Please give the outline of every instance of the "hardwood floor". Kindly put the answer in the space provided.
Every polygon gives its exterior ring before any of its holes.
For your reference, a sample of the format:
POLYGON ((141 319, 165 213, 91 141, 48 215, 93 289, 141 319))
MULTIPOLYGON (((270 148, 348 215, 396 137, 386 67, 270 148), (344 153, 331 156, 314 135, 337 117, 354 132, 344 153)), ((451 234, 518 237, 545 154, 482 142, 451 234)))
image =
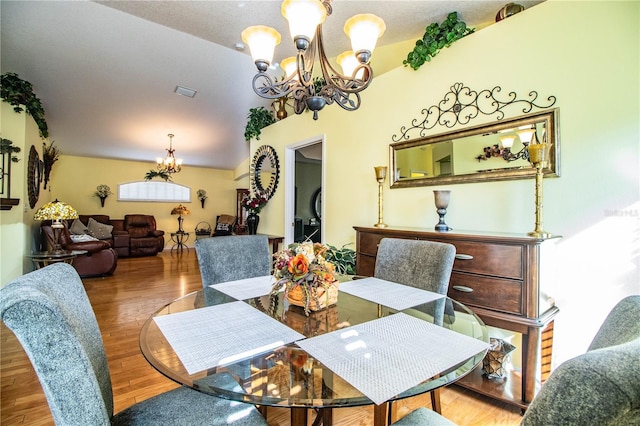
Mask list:
MULTIPOLYGON (((119 259, 117 268, 113 276, 105 278, 92 278, 83 280, 101 329, 109 363, 114 393, 114 407, 116 412, 159 393, 177 387, 175 383, 161 375, 147 363, 140 351, 138 341, 139 331, 143 323, 153 312, 172 300, 201 288, 201 281, 195 251, 191 250, 182 254, 164 252, 154 257, 119 259)), ((0 333, 0 422, 3 426, 18 425, 49 425, 53 423, 47 403, 38 380, 25 353, 14 335, 2 323, 0 333)), ((521 419, 520 410, 454 387, 445 388, 441 393, 442 409, 445 416, 459 425, 518 425, 521 419)), ((334 410, 334 425, 339 426, 367 426, 373 423, 373 407, 359 407, 334 410)), ((398 418, 415 408, 421 406, 430 407, 429 396, 423 396, 396 402, 398 418)), ((268 421, 271 426, 289 426, 288 410, 281 408, 268 408, 268 421)))

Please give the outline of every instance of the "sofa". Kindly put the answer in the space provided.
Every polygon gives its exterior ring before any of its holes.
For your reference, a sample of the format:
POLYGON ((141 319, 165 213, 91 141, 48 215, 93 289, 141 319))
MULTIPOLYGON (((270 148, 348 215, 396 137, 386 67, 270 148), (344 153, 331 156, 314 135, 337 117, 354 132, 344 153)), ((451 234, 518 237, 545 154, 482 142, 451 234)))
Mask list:
MULTIPOLYGON (((73 240, 67 224, 63 221, 64 227, 60 233, 59 241, 61 248, 67 251, 79 250, 86 251, 86 254, 77 256, 73 261, 72 265, 81 277, 94 277, 110 275, 116 270, 118 255, 109 242, 100 240, 82 241, 77 242, 73 240)), ((44 221, 41 225, 41 229, 43 236, 43 248, 48 251, 53 250, 54 244, 54 232, 50 221, 44 221)))
POLYGON ((157 229, 156 222, 153 215, 135 214, 130 214, 121 219, 112 219, 107 215, 79 215, 78 220, 80 224, 71 225, 71 231, 78 234, 85 233, 95 236, 101 240, 108 241, 120 257, 154 256, 163 250, 165 244, 164 231, 157 229))

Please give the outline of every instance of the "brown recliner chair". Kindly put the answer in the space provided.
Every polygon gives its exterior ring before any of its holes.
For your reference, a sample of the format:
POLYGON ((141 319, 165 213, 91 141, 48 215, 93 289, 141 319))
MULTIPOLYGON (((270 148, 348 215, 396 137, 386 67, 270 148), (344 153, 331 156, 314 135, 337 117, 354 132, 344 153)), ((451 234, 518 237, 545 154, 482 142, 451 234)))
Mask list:
POLYGON ((164 231, 156 229, 156 222, 154 216, 150 215, 136 214, 124 215, 124 230, 128 232, 130 237, 130 256, 142 256, 155 255, 163 250, 165 245, 164 236, 164 231))
MULTIPOLYGON (((59 242, 63 250, 69 251, 78 250, 84 250, 88 252, 84 255, 79 255, 73 261, 72 265, 76 270, 80 276, 84 278, 111 275, 116 270, 118 255, 109 242, 103 240, 79 242, 73 242, 67 224, 63 222, 64 228, 61 230, 59 242)), ((44 237, 43 244, 45 249, 49 251, 53 250, 54 244, 54 233, 49 221, 42 223, 41 230, 44 237)))

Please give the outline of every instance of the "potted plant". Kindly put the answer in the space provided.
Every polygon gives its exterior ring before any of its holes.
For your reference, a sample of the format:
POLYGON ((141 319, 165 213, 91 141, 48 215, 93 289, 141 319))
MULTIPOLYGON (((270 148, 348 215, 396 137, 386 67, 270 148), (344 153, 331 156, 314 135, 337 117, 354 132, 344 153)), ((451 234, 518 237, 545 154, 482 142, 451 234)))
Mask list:
POLYGON ((145 181, 149 181, 156 177, 158 177, 164 180, 165 181, 169 181, 171 180, 171 176, 167 173, 162 171, 158 171, 151 169, 145 174, 144 179, 145 181))
POLYGON ((349 243, 344 245, 339 249, 331 245, 327 244, 327 251, 325 255, 326 260, 335 265, 335 273, 343 275, 356 275, 356 252, 352 249, 346 247, 349 243))
POLYGON ((258 140, 260 140, 261 129, 276 122, 272 112, 263 107, 258 107, 256 108, 250 108, 250 109, 244 135, 246 141, 249 142, 253 136, 258 140))
POLYGON ((254 196, 249 195, 247 192, 242 195, 241 204, 248 212, 246 223, 249 235, 254 235, 257 233, 257 229, 259 222, 259 217, 258 215, 262 209, 267 203, 268 199, 264 193, 260 191, 255 191, 254 196))
POLYGON ((201 203, 202 208, 204 208, 204 204, 206 199, 208 198, 204 189, 199 189, 197 192, 197 196, 201 203))
POLYGON ((43 153, 44 175, 44 189, 47 189, 47 184, 50 179, 50 174, 54 163, 60 159, 61 152, 58 148, 54 146, 55 141, 50 141, 49 145, 43 142, 43 153))
POLYGON ((429 62, 443 47, 449 47, 454 42, 476 31, 472 28, 468 28, 464 22, 458 19, 457 12, 451 12, 442 24, 433 23, 426 27, 426 30, 422 39, 417 40, 413 51, 409 52, 407 59, 403 61, 403 64, 410 67, 415 70, 419 69, 425 62, 429 62))
POLYGON ((110 187, 104 184, 102 184, 97 186, 96 191, 93 195, 99 198, 100 198, 101 203, 101 207, 104 207, 104 203, 107 197, 112 194, 110 187))
POLYGON ((32 85, 30 82, 23 80, 15 73, 7 72, 0 77, 1 84, 0 87, 0 96, 6 102, 14 106, 14 111, 19 113, 23 111, 22 104, 26 108, 26 112, 34 119, 39 129, 40 136, 43 138, 48 138, 48 127, 44 116, 45 114, 39 98, 34 94, 32 85))

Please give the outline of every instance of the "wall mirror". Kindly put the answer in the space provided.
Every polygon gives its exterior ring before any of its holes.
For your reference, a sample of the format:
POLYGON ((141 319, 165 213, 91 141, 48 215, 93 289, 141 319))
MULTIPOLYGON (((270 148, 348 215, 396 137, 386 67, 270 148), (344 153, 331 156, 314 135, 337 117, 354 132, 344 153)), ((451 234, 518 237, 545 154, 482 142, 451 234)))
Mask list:
POLYGON ((559 110, 555 108, 506 120, 426 137, 394 143, 390 145, 390 168, 391 188, 413 187, 534 178, 535 170, 528 161, 527 150, 522 141, 527 139, 527 134, 533 138, 532 143, 545 141, 552 144, 548 165, 544 171, 545 177, 560 176, 560 145, 558 120, 559 110), (508 148, 511 141, 512 146, 508 148))
POLYGON ((277 154, 272 146, 262 145, 257 149, 250 166, 250 175, 251 187, 263 193, 267 199, 271 199, 275 192, 279 181, 279 163, 277 154))

